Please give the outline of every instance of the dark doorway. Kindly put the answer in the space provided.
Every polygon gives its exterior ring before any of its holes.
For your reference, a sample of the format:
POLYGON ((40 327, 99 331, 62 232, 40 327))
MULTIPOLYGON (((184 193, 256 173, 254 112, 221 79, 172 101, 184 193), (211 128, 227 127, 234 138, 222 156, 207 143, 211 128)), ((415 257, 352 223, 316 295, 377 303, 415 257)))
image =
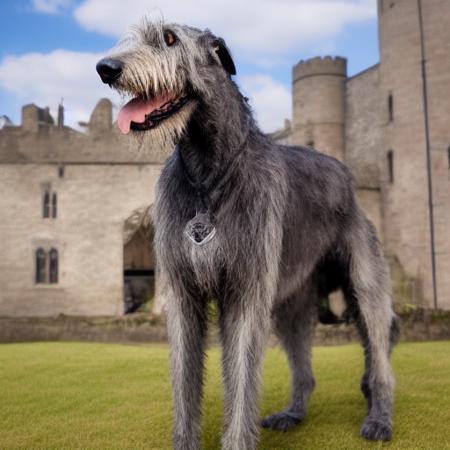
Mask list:
POLYGON ((128 314, 147 309, 153 300, 155 289, 155 282, 154 269, 155 265, 153 248, 152 243, 154 237, 139 227, 124 245, 124 313, 128 314))

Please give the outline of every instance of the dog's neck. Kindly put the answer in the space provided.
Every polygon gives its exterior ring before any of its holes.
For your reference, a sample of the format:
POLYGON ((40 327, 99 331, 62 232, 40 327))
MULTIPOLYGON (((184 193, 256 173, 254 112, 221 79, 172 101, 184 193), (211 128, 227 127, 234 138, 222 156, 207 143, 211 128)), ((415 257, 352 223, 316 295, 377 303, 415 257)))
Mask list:
POLYGON ((231 80, 224 88, 220 96, 206 101, 200 99, 197 107, 190 120, 185 133, 179 143, 180 150, 187 169, 191 177, 198 181, 224 170, 248 146, 248 142, 251 138, 249 130, 255 128, 246 100, 239 91, 236 85, 231 80), (225 110, 223 105, 227 105, 225 110))

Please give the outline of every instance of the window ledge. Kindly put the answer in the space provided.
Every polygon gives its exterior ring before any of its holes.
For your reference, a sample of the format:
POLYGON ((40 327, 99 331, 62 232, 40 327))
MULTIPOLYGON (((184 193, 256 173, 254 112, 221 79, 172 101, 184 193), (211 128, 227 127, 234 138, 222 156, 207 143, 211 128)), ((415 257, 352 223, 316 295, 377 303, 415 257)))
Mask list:
POLYGON ((32 288, 35 289, 48 289, 52 290, 59 289, 63 289, 63 285, 62 287, 60 283, 46 284, 48 283, 40 283, 36 284, 33 284, 32 288))

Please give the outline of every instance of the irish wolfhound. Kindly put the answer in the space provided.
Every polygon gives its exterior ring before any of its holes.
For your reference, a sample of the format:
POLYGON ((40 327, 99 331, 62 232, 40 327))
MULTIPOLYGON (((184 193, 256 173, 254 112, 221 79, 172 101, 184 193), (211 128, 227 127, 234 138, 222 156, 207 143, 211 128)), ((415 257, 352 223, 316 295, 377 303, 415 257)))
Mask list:
POLYGON ((388 271, 374 228, 355 203, 352 177, 347 168, 337 160, 307 148, 278 145, 258 129, 246 99, 233 81, 235 66, 224 41, 211 33, 183 25, 145 22, 106 58, 98 62, 97 69, 103 82, 134 97, 119 113, 118 124, 121 131, 137 138, 143 146, 174 145, 176 149, 166 163, 159 181, 155 210, 155 246, 159 271, 168 300, 168 326, 171 346, 174 410, 174 448, 198 450, 208 301, 215 300, 219 307, 225 394, 225 421, 222 445, 224 449, 247 450, 256 448, 259 434, 258 399, 265 342, 272 324, 288 355, 293 376, 292 401, 288 408, 263 420, 262 427, 285 431, 302 422, 315 383, 311 367, 311 343, 319 300, 334 290, 342 288, 351 315, 356 319, 364 345, 366 367, 361 386, 368 403, 368 412, 360 432, 367 439, 388 440, 392 434, 393 384, 389 357, 397 323, 391 305, 391 291, 388 271))

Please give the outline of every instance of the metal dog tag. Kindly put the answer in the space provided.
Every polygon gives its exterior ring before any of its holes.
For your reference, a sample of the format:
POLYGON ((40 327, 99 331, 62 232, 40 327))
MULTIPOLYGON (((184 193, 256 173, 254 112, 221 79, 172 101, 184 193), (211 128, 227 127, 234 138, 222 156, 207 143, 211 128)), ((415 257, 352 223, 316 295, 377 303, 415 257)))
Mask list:
POLYGON ((205 244, 210 241, 215 235, 216 231, 215 227, 211 221, 209 211, 201 213, 197 212, 194 218, 187 222, 184 232, 187 237, 195 244, 200 246, 205 244))

